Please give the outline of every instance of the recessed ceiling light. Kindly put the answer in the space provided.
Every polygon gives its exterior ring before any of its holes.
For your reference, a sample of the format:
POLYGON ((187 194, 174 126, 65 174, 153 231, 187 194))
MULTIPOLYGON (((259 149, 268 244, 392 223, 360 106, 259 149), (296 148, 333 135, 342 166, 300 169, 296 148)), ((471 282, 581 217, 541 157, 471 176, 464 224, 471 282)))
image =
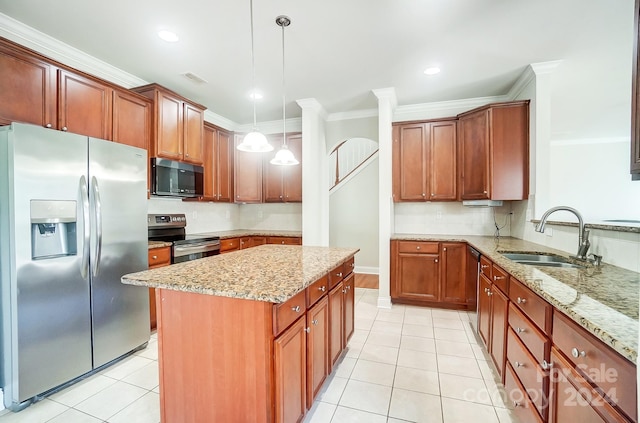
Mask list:
POLYGON ((435 75, 439 73, 440 73, 441 69, 438 67, 430 67, 426 69, 425 69, 424 73, 427 75, 435 75))
POLYGON ((249 98, 257 100, 259 100, 263 98, 263 95, 260 93, 256 91, 249 93, 249 98))
POLYGON ((169 42, 176 42, 180 39, 179 38, 176 33, 166 30, 162 30, 158 31, 158 36, 163 40, 169 42))

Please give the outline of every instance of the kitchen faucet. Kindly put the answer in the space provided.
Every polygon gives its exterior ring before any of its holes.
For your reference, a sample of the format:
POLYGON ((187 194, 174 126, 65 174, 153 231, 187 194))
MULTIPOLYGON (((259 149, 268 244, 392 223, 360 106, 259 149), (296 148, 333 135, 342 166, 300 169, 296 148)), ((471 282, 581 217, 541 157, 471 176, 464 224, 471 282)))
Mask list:
POLYGON ((578 245, 578 251, 576 255, 577 259, 587 260, 587 252, 590 246, 589 237, 589 231, 585 229, 583 218, 577 210, 571 207, 565 206, 558 206, 551 208, 544 213, 535 229, 538 232, 543 233, 545 229, 545 225, 549 216, 553 213, 560 210, 564 211, 568 211, 572 213, 577 217, 579 222, 578 245))

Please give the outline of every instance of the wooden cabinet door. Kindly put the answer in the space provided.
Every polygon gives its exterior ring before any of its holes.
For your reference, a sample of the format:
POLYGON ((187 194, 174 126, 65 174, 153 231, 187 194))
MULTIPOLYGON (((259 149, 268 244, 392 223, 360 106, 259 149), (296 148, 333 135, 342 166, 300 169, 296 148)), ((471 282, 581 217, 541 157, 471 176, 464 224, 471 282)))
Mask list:
POLYGON ((489 351, 500 376, 504 379, 504 369, 506 353, 506 342, 508 322, 508 298, 496 287, 492 285, 491 292, 491 330, 489 351))
POLYGON ((462 243, 441 243, 441 272, 441 301, 451 303, 466 304, 468 296, 467 292, 466 271, 466 244, 462 243))
POLYGON ((331 370, 338 359, 343 348, 343 312, 344 314, 343 305, 343 283, 341 282, 328 293, 329 309, 329 352, 330 364, 331 370))
POLYGON ((392 150, 393 158, 393 187, 394 201, 425 201, 427 198, 428 183, 426 170, 428 141, 429 135, 425 124, 414 124, 398 125, 393 132, 395 133, 392 150))
POLYGON ((275 165, 270 163, 270 160, 275 156, 276 152, 282 146, 282 136, 269 136, 269 141, 274 147, 274 151, 263 155, 263 198, 264 202, 285 202, 283 179, 286 166, 275 165))
MULTIPOLYGON (((246 152, 240 151, 236 149, 234 152, 235 159, 234 168, 234 181, 235 203, 262 203, 262 155, 258 153, 246 152)), ((242 135, 236 135, 235 146, 240 145, 242 135)))
POLYGON ((214 167, 214 181, 213 179, 215 201, 222 202, 234 202, 233 187, 234 151, 234 143, 232 134, 230 132, 218 129, 215 136, 213 145, 214 167))
POLYGON ((205 124, 203 130, 203 165, 204 169, 203 186, 203 194, 205 198, 214 199, 216 198, 214 187, 215 183, 215 174, 217 170, 215 164, 215 150, 214 146, 216 135, 216 128, 212 126, 205 124))
POLYGON ((111 139, 112 115, 112 89, 94 80, 72 72, 60 69, 58 73, 58 128, 62 130, 107 140, 111 139))
POLYGON ((311 405, 321 388, 329 372, 329 304, 326 296, 307 311, 307 327, 309 331, 307 335, 307 404, 311 405))
POLYGON ((155 154, 159 157, 176 160, 182 160, 183 130, 182 124, 183 118, 183 102, 180 100, 160 91, 156 91, 156 103, 157 113, 155 126, 156 134, 156 139, 155 154))
POLYGON ((275 421, 279 423, 297 423, 301 421, 306 411, 306 319, 302 316, 292 326, 274 340, 274 363, 275 403, 275 421))
POLYGON ((434 122, 429 125, 430 129, 430 158, 429 163, 430 199, 434 201, 457 200, 457 146, 456 121, 448 121, 446 122, 434 122))
POLYGON ((352 273, 343 280, 343 347, 346 347, 347 344, 354 332, 354 315, 355 293, 355 275, 352 273))
POLYGON ((398 298, 436 302, 439 298, 440 273, 439 258, 438 254, 409 254, 399 253, 397 261, 397 282, 398 290, 397 294, 398 298))
POLYGON ((491 315, 491 283, 484 274, 480 274, 478 280, 478 326, 478 332, 488 351, 490 347, 491 315))
POLYGON ((302 202, 302 134, 287 135, 287 144, 289 148, 300 163, 298 165, 286 166, 283 172, 283 189, 286 202, 302 202))
POLYGON ((185 102, 183 105, 183 160, 198 165, 202 165, 203 161, 203 134, 204 112, 203 110, 191 104, 185 102))
POLYGON ((464 200, 481 199, 490 199, 489 172, 490 167, 489 160, 489 110, 483 110, 460 118, 458 122, 459 140, 460 146, 461 182, 460 180, 461 198, 464 200))
MULTIPOLYGON (((162 247, 149 250, 148 253, 148 268, 151 269, 170 265, 171 259, 171 247, 162 247)), ((156 297, 155 288, 149 288, 150 329, 153 330, 157 328, 156 297)))
POLYGON ((148 150, 151 137, 151 117, 152 109, 151 102, 123 90, 113 90, 113 112, 112 139, 116 142, 148 150))
POLYGON ((57 68, 51 64, 25 53, 20 52, 9 46, 0 45, 0 92, 2 96, 0 103, 0 125, 7 125, 14 121, 34 124, 57 129, 56 74, 57 68))

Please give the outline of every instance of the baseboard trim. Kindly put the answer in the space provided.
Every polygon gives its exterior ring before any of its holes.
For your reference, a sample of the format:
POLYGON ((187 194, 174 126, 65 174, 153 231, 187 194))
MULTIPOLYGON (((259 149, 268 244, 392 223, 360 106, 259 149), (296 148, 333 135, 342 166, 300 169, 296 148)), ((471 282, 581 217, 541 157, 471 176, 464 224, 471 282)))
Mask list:
POLYGON ((360 266, 355 266, 354 271, 355 273, 366 274, 371 274, 378 275, 379 273, 379 269, 378 267, 360 266))
POLYGON ((390 295, 385 297, 379 296, 378 299, 378 308, 389 309, 393 308, 392 307, 390 295))

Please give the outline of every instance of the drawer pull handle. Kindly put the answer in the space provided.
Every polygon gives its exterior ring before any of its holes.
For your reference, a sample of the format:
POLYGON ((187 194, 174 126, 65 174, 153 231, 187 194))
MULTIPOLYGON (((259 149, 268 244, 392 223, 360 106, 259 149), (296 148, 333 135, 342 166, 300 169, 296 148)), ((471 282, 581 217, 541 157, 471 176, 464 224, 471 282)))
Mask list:
POLYGON ((315 325, 319 324, 318 323, 318 321, 319 320, 316 319, 312 320, 312 324, 315 325))
POLYGON ((310 327, 308 327, 303 330, 307 333, 310 333, 311 330, 310 327))
POLYGON ((322 286, 318 288, 320 290, 318 291, 325 292, 326 288, 325 286, 322 286))
POLYGON ((489 290, 488 289, 487 295, 490 296, 494 294, 489 290))
POLYGON ((340 272, 336 274, 338 278, 339 277, 342 277, 343 273, 342 275, 342 272, 340 272))
POLYGON ((154 254, 152 257, 153 260, 156 260, 157 258, 156 254, 155 256, 154 254))
POLYGON ((517 303, 520 304, 525 304, 526 302, 526 298, 517 297, 517 303))
POLYGON ((345 293, 345 295, 347 291, 348 290, 344 289, 343 288, 342 293, 345 293))
POLYGON ((437 258, 433 261, 436 263, 438 263, 438 259, 437 258))
POLYGON ((522 363, 517 361, 513 364, 517 367, 524 367, 524 363, 522 363))
POLYGON ((494 276, 493 279, 495 281, 505 279, 505 277, 503 276, 494 276))
POLYGON ((578 350, 578 348, 573 348, 571 351, 573 357, 576 358, 582 357, 586 357, 586 353, 587 352, 578 350))
POLYGON ((489 267, 489 265, 483 265, 485 264, 481 265, 481 268, 484 269, 489 267))
POLYGON ((519 407, 520 405, 520 403, 516 401, 513 402, 514 407, 519 407))
POLYGON ((548 362, 545 360, 543 360, 542 365, 541 364, 542 369, 546 370, 550 369, 553 365, 553 363, 552 362, 548 362))
POLYGON ((294 306, 296 307, 291 307, 292 311, 296 312, 296 313, 300 312, 300 306, 294 306))
POLYGON ((419 246, 417 246, 416 249, 419 250, 422 248, 419 246))
POLYGON ((354 263, 353 261, 350 265, 353 269, 354 266, 354 263))
POLYGON ((524 333, 525 331, 525 329, 523 328, 517 327, 516 329, 516 333, 524 333))

